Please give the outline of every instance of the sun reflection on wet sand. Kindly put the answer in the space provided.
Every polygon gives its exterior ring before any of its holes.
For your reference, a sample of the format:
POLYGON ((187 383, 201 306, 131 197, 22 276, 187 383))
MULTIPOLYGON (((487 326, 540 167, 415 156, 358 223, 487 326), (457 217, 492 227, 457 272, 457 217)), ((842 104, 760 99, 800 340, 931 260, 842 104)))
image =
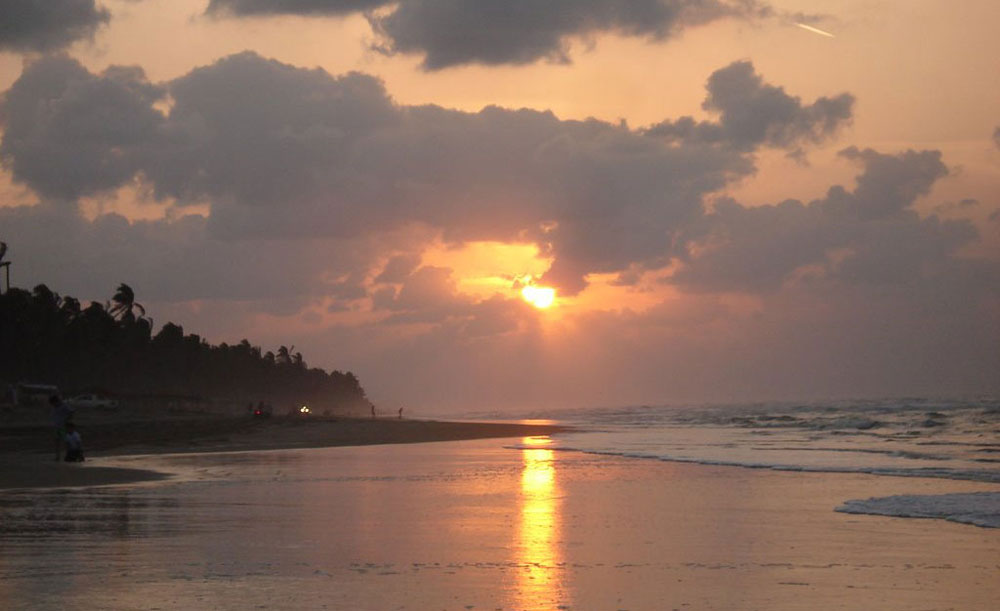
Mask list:
POLYGON ((543 447, 552 441, 546 437, 526 437, 521 442, 526 447, 522 450, 523 468, 521 482, 521 504, 517 543, 518 557, 518 589, 521 598, 519 608, 540 608, 549 606, 556 601, 566 604, 561 579, 563 562, 559 545, 560 519, 560 504, 556 474, 555 451, 543 447))

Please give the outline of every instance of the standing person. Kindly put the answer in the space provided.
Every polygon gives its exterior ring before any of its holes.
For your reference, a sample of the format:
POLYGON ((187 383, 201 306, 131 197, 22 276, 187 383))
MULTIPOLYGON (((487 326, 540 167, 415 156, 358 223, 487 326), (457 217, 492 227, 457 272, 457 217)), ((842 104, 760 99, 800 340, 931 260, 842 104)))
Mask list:
POLYGON ((400 407, 398 411, 398 419, 402 420, 403 408, 404 407, 400 407))
POLYGON ((49 397, 49 401, 52 407, 52 421, 55 432, 55 460, 59 462, 67 431, 66 426, 72 417, 74 411, 73 408, 64 402, 59 395, 55 394, 49 397))
POLYGON ((376 418, 376 414, 375 405, 372 403, 370 404, 371 408, 371 418, 374 419, 376 418))
POLYGON ((66 445, 65 462, 82 462, 85 460, 82 452, 82 440, 80 435, 77 431, 73 422, 71 421, 66 423, 66 430, 65 441, 66 445))

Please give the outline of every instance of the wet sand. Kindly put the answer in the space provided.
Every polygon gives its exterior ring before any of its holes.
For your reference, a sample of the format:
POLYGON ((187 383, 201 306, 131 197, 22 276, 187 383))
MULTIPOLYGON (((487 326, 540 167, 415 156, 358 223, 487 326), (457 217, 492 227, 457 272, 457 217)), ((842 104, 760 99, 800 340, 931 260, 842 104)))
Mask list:
POLYGON ((53 461, 49 427, 38 423, 17 427, 0 427, 0 488, 86 486, 130 483, 139 481, 160 479, 165 476, 155 471, 95 466, 95 458, 132 454, 159 454, 252 451, 283 449, 407 443, 512 437, 554 433, 559 427, 541 424, 459 422, 423 420, 302 417, 262 419, 238 418, 179 418, 155 420, 124 420, 119 417, 78 419, 88 462, 81 464, 64 464, 53 461))
POLYGON ((1000 592, 1000 531, 940 521, 849 515, 833 511, 845 499, 892 494, 960 492, 983 488, 979 483, 852 474, 802 473, 672 463, 551 451, 539 443, 517 450, 501 439, 444 443, 207 454, 124 456, 101 459, 110 466, 175 472, 175 480, 142 486, 66 491, 37 490, 0 493, 0 599, 8 609, 248 609, 891 609, 993 609, 1000 592))

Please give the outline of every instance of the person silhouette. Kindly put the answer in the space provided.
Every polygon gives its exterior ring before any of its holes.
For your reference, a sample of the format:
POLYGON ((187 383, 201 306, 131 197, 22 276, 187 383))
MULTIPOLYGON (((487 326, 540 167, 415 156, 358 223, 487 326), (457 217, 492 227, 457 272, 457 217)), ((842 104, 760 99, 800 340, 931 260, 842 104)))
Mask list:
POLYGON ((49 401, 52 407, 52 421, 54 429, 55 439, 55 460, 59 462, 63 448, 67 431, 67 424, 71 419, 74 411, 72 407, 65 403, 58 394, 50 395, 49 401))
POLYGON ((82 462, 85 460, 82 452, 82 439, 73 422, 66 422, 66 431, 65 438, 66 450, 64 462, 82 462))
POLYGON ((402 419, 403 409, 401 406, 398 410, 398 419, 402 419))

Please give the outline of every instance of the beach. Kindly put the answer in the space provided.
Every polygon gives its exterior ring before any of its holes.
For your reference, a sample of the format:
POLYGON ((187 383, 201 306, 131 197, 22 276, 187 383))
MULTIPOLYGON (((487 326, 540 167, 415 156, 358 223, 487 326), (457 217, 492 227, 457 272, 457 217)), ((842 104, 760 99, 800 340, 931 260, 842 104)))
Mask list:
POLYGON ((53 454, 50 428, 38 417, 14 425, 0 426, 0 488, 89 486, 118 484, 161 479, 168 476, 154 470, 131 469, 96 465, 101 457, 143 454, 174 454, 216 452, 238 452, 359 445, 411 443, 536 435, 555 433, 560 428, 551 425, 502 422, 465 422, 399 419, 292 417, 255 419, 205 415, 184 417, 139 419, 127 415, 93 413, 78 415, 77 420, 82 431, 89 462, 85 464, 63 464, 46 457, 53 454))
MULTIPOLYGON (((0 598, 9 609, 247 609, 964 609, 991 609, 1000 593, 1000 530, 946 521, 844 513, 845 503, 907 495, 937 499, 996 493, 988 471, 984 481, 967 480, 966 454, 994 448, 969 423, 992 426, 992 411, 962 405, 939 408, 946 425, 914 430, 912 408, 878 409, 883 420, 877 434, 855 407, 821 415, 796 407, 794 428, 788 417, 766 420, 730 410, 722 427, 712 412, 652 412, 648 409, 589 412, 566 421, 491 422, 299 417, 260 419, 207 416, 133 420, 114 414, 85 414, 81 426, 91 443, 86 464, 60 464, 51 459, 39 422, 2 429, 6 450, 0 457, 0 598), (954 477, 922 477, 910 467, 890 473, 868 446, 901 442, 946 448, 954 477), (808 470, 791 470, 786 463, 809 454, 808 470), (754 468, 719 463, 730 451, 754 468), (771 469, 748 451, 777 456, 771 469), (672 460, 648 458, 662 452, 689 452, 672 460), (834 471, 818 470, 829 453, 834 471), (961 454, 950 450, 966 438, 961 454)), ((904 458, 921 469, 927 455, 920 456, 904 458)))
POLYGON ((837 513, 833 509, 845 499, 908 492, 966 492, 980 485, 970 482, 831 473, 801 473, 663 462, 552 451, 547 436, 413 444, 215 453, 122 455, 97 459, 99 466, 169 472, 171 480, 95 488, 11 490, 2 493, 0 596, 8 609, 248 609, 964 609, 991 609, 996 601, 1000 531, 944 522, 837 513))

